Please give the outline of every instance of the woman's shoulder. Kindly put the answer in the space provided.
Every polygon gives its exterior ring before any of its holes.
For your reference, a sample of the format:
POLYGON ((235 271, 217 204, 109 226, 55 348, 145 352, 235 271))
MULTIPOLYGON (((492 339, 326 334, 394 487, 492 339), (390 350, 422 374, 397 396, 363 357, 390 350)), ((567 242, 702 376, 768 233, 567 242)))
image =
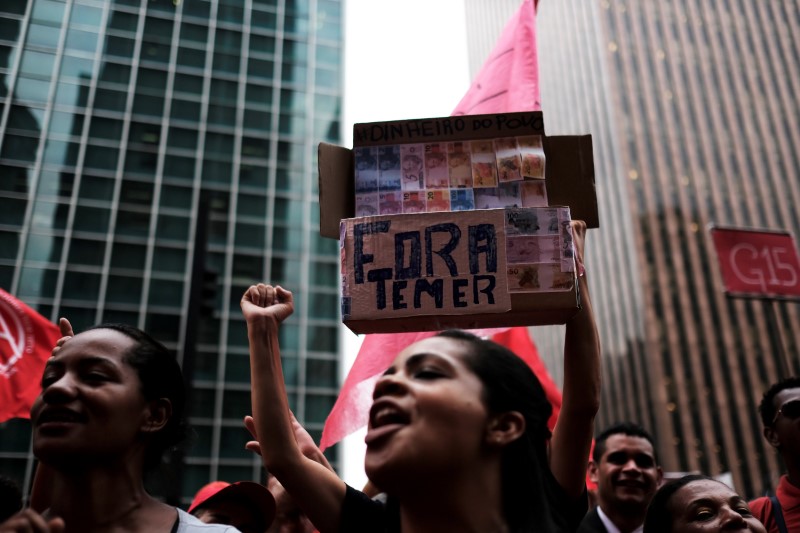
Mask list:
POLYGON ((241 533, 234 526, 219 524, 206 524, 190 514, 180 509, 177 509, 178 517, 177 527, 173 529, 172 533, 241 533))

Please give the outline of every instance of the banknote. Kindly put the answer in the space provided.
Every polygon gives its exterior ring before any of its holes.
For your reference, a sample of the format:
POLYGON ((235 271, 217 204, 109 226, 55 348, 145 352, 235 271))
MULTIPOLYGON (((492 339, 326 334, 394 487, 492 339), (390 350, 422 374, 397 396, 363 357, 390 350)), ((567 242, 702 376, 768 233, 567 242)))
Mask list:
POLYGON ((401 161, 402 190, 407 191, 412 191, 424 189, 424 145, 420 144, 414 144, 412 145, 400 145, 401 161))
POLYGON ((379 193, 367 193, 365 194, 356 194, 355 203, 355 216, 358 217, 379 215, 379 193))
POLYGON ((562 258, 562 242, 560 236, 509 236, 506 240, 506 251, 507 263, 512 264, 529 263, 554 263, 560 266, 562 258))
POLYGON ((493 143, 490 141, 473 141, 470 143, 473 184, 474 188, 491 188, 498 185, 496 159, 493 143))
POLYGON ((435 190, 426 190, 426 208, 427 212, 435 212, 450 211, 450 190, 437 189, 435 190))
POLYGON ((475 209, 474 195, 472 189, 450 189, 450 199, 451 211, 462 211, 475 209))
POLYGON ((520 187, 521 183, 514 182, 501 184, 497 187, 493 188, 482 188, 474 189, 475 203, 477 209, 489 209, 509 207, 520 207, 522 203, 520 196, 520 187))
POLYGON ((496 154, 498 177, 500 182, 518 181, 523 179, 521 172, 521 161, 519 149, 515 138, 502 138, 498 139, 494 139, 494 143, 496 154))
POLYGON ((403 192, 398 191, 392 192, 381 192, 379 195, 379 211, 381 215, 386 215, 401 214, 403 211, 402 196, 403 192))
POLYGON ((545 207, 548 205, 547 200, 546 181, 542 180, 533 180, 527 179, 519 183, 521 190, 521 205, 524 207, 545 207))
POLYGON ((545 179, 545 156, 541 136, 532 136, 518 137, 517 140, 522 161, 522 174, 524 178, 545 179))
POLYGON ((425 191, 407 191, 403 193, 403 213, 422 213, 426 212, 425 191))
POLYGON ((355 187, 356 193, 363 193, 378 192, 378 186, 377 149, 374 147, 363 147, 355 149, 355 187))
POLYGON ((447 160, 446 143, 431 143, 425 145, 425 153, 424 157, 425 165, 425 189, 445 189, 449 188, 449 176, 447 160))
POLYGON ((449 182, 451 188, 471 188, 473 185, 471 159, 471 155, 469 151, 469 144, 464 142, 452 142, 447 144, 448 152, 449 182))
POLYGON ((562 272, 558 265, 546 264, 534 264, 532 265, 511 265, 507 267, 507 279, 509 292, 540 292, 567 291, 573 289, 575 281, 574 272, 562 272))
POLYGON ((507 208, 505 211, 505 230, 507 235, 535 235, 539 234, 541 228, 539 219, 540 209, 523 209, 507 208))
POLYGON ((377 148, 378 156, 379 182, 379 191, 401 191, 401 183, 400 146, 383 146, 377 148))

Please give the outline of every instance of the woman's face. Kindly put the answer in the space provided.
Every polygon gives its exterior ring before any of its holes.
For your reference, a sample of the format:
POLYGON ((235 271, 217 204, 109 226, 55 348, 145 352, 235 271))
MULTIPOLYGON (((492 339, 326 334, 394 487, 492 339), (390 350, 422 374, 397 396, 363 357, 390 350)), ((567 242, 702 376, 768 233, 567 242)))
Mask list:
POLYGON ((63 461, 66 466, 82 459, 97 461, 105 457, 123 456, 126 452, 135 451, 137 436, 148 423, 148 404, 141 391, 141 382, 135 369, 123 361, 123 357, 134 345, 134 340, 115 330, 100 328, 79 334, 67 341, 47 363, 42 378, 42 390, 31 410, 33 430, 33 450, 36 456, 45 463, 52 464, 63 461))
POLYGON ((722 483, 711 480, 700 480, 691 482, 678 490, 671 498, 668 506, 673 518, 672 532, 691 533, 733 531, 750 531, 760 533, 766 533, 765 529, 759 520, 752 515, 746 501, 731 489, 722 483))
POLYGON ((468 346, 464 341, 442 337, 432 337, 409 346, 399 354, 392 365, 376 384, 366 437, 367 449, 365 464, 367 474, 376 485, 389 490, 398 482, 408 481, 419 484, 421 471, 426 476, 443 476, 453 469, 465 468, 478 459, 485 437, 489 416, 482 399, 483 389, 481 381, 466 365, 463 358, 468 346))

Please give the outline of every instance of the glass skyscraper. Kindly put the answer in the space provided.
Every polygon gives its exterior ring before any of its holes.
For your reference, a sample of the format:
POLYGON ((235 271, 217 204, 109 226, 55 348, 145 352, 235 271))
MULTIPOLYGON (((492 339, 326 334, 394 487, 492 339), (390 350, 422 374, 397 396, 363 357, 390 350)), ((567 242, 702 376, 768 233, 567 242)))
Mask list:
MULTIPOLYGON (((182 357, 192 351, 193 386, 189 415, 197 437, 185 460, 182 490, 184 502, 208 480, 262 479, 261 463, 243 448, 248 436, 241 417, 250 412, 249 367, 246 330, 238 300, 250 284, 265 280, 295 291, 296 312, 282 329, 283 362, 290 402, 297 417, 317 439, 338 391, 338 243, 319 237, 316 146, 319 141, 339 142, 342 87, 342 4, 332 0, 5 0, 0 3, 0 286, 51 319, 68 316, 77 331, 99 322, 125 322, 145 329, 182 357), (205 262, 194 282, 204 284, 202 311, 188 313, 194 253, 202 251, 205 262), (189 350, 186 331, 196 330, 196 348, 189 350), (207 244, 195 234, 201 226, 207 227, 207 244)), ((15 420, 0 425, 0 472, 28 484, 32 474, 28 421, 15 420)))
MULTIPOLYGON (((795 88, 800 78, 800 1, 769 2, 684 0, 675 2, 648 0, 543 0, 538 3, 537 26, 542 104, 548 134, 592 133, 601 229, 588 232, 586 261, 603 349, 603 389, 598 428, 620 420, 638 420, 655 434, 659 458, 666 471, 698 471, 715 476, 730 472, 738 492, 752 498, 774 488, 783 469, 773 448, 764 440, 757 407, 768 385, 800 370, 800 306, 794 301, 734 299, 724 296, 716 256, 708 231, 709 225, 781 229, 800 235, 800 135, 797 126, 800 99, 795 88)), ((556 373, 561 368, 561 351, 553 346, 560 334, 536 336, 540 351, 556 373)), ((468 29, 485 25, 484 1, 466 0, 468 29)), ((505 0, 506 20, 520 1, 505 0)))

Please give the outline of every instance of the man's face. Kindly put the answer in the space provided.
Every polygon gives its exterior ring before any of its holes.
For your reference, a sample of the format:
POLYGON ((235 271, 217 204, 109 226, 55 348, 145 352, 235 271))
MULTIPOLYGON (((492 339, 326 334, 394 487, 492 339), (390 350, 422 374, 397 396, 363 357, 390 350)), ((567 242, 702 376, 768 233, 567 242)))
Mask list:
POLYGON ((800 453, 800 418, 794 418, 796 411, 787 405, 791 402, 800 401, 800 388, 791 388, 782 390, 774 397, 773 402, 777 414, 771 427, 765 429, 765 435, 770 443, 785 455, 788 454, 796 456, 800 453))
POLYGON ((590 462, 590 479, 598 485, 597 494, 599 502, 604 511, 616 510, 624 512, 643 513, 652 498, 660 483, 662 476, 661 468, 656 465, 653 447, 646 438, 622 434, 610 435, 605 442, 605 450, 598 463, 590 462))

